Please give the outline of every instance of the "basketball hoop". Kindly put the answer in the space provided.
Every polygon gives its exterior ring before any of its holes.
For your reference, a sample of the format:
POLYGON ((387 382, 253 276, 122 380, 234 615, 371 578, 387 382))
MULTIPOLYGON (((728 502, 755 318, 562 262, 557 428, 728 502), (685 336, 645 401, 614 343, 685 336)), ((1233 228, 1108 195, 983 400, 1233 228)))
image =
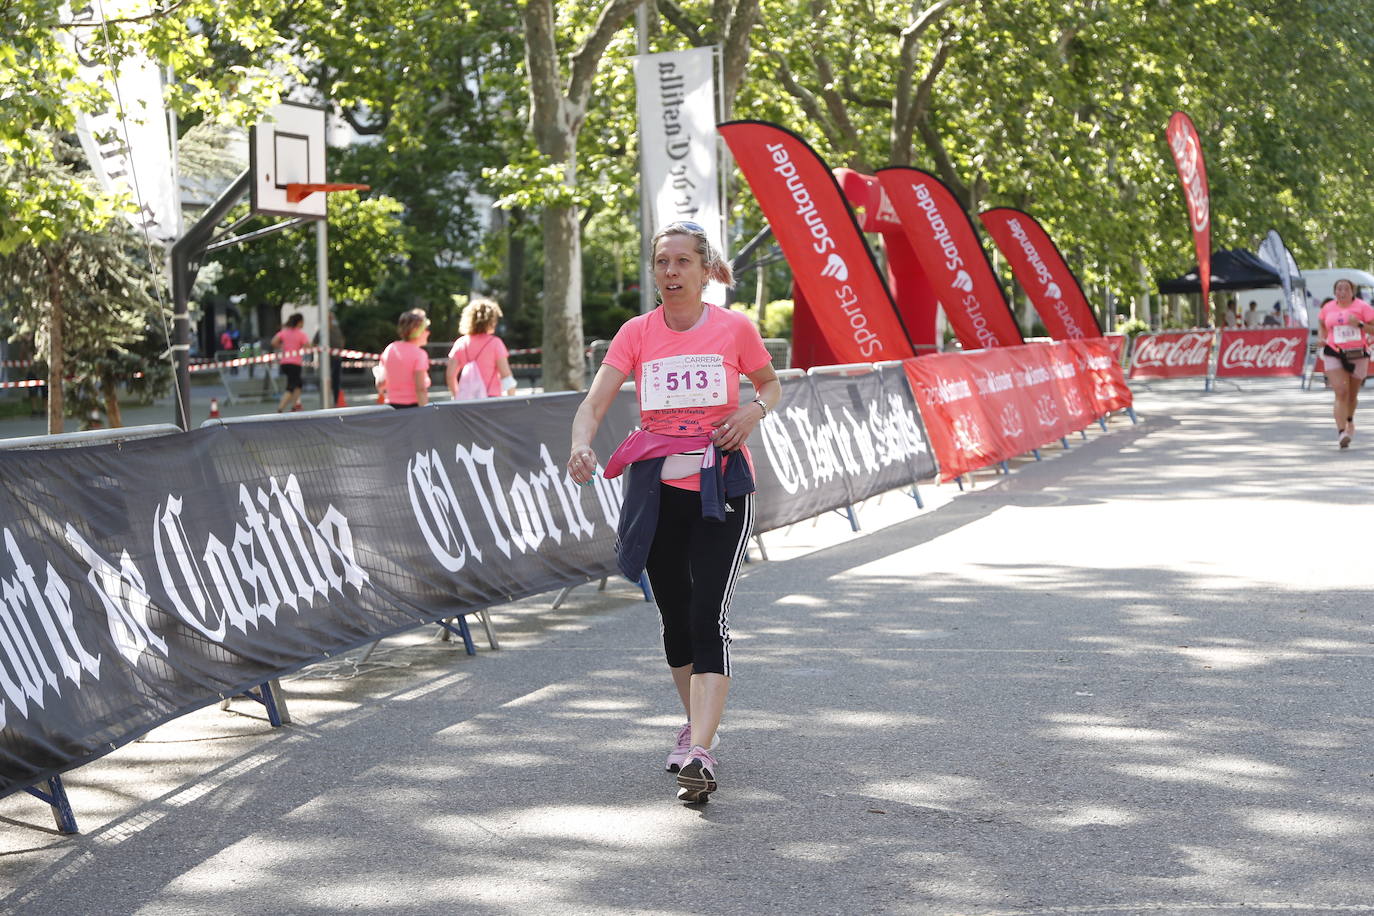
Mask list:
POLYGON ((326 193, 351 190, 365 191, 370 190, 370 186, 365 184, 345 183, 293 183, 285 184, 286 200, 291 203, 298 203, 314 193, 326 193))

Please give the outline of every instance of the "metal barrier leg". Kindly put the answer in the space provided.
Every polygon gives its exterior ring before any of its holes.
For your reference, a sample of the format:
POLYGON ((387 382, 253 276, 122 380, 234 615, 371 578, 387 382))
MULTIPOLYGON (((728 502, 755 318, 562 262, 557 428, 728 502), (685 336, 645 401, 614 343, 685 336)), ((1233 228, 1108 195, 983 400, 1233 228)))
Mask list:
POLYGON ((440 625, 452 632, 457 634, 462 640, 464 644, 465 650, 468 655, 476 655, 476 649, 468 626, 464 615, 459 615, 452 619, 455 619, 457 627, 447 621, 439 621, 440 625))
POLYGON ((641 573, 638 583, 643 593, 645 602, 653 602, 652 589, 646 573, 641 573))
MULTIPOLYGON (((244 691, 240 696, 259 702, 265 707, 270 725, 275 728, 292 723, 286 704, 284 694, 278 680, 272 679, 259 685, 256 693, 252 689, 244 691)), ((230 702, 226 699, 221 702, 221 709, 227 709, 230 702)))
POLYGON ((1004 460, 999 462, 999 466, 1004 474, 1009 475, 1011 471, 1008 461, 1004 460))
POLYGON ((1102 431, 1105 432, 1108 430, 1106 415, 1098 418, 1098 422, 1102 431))
POLYGON ((1125 408, 1128 415, 1132 423, 1132 424, 1136 424, 1138 421, 1135 413, 1132 407, 1127 407, 1125 408))
POLYGON ((956 485, 957 484, 960 491, 964 490, 963 476, 959 476, 955 478, 956 485))
POLYGON ((914 483, 909 494, 916 502, 918 509, 924 509, 924 503, 917 486, 914 483))
POLYGON ((1086 428, 1080 430, 1080 435, 1083 440, 1087 440, 1088 437, 1086 432, 1086 428))
POLYGON ((45 781, 46 791, 35 786, 25 787, 25 791, 49 804, 56 827, 61 834, 78 834, 78 828, 60 776, 54 776, 45 781))
POLYGON ((1061 444, 1064 450, 1069 450, 1070 446, 1067 437, 1061 437, 1061 444))
POLYGON ((754 539, 759 551, 762 560, 767 561, 769 559, 763 542, 761 534, 755 535, 754 539))
POLYGON ((491 624, 489 610, 484 608, 476 612, 477 617, 482 624, 491 649, 494 650, 499 650, 500 646, 491 624))
POLYGON ((566 599, 575 586, 566 586, 558 592, 551 606, 551 610, 557 610, 566 599))
POLYGON ((1032 454, 1036 461, 1041 461, 1042 457, 1038 448, 1036 449, 1032 449, 1032 454))

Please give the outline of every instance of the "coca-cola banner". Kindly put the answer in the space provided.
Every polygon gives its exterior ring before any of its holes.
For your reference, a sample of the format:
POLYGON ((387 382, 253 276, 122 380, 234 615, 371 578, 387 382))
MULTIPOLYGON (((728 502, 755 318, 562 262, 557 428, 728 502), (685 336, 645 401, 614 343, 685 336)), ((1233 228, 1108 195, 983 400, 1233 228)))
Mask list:
POLYGON ((1211 277, 1210 264, 1210 198, 1204 158, 1198 133, 1190 117, 1182 111, 1175 111, 1171 117, 1166 130, 1166 136, 1182 185, 1197 257, 1202 298, 1205 308, 1208 301, 1211 277))
POLYGON ((1037 220, 1022 211, 1012 208, 996 208, 980 213, 980 219, 997 246, 1007 258, 1018 281, 1029 297, 1050 337, 1060 341, 1101 336, 1102 331, 1075 275, 1064 260, 1058 248, 1037 220))
MULTIPOLYGON (((0 451, 0 778, 0 797, 101 755, 163 722, 303 666, 422 623, 614 574, 614 535, 621 508, 623 477, 578 488, 564 473, 571 422, 580 394, 505 398, 403 411, 230 424, 170 436, 74 449, 0 451)), ((752 449, 760 485, 756 531, 786 525, 934 472, 905 374, 895 369, 852 378, 798 377, 784 381, 784 400, 753 438, 752 449)), ((602 461, 638 420, 633 394, 622 391, 593 443, 602 461)))
POLYGON ((1130 406, 1128 389, 1123 404, 1117 388, 1126 389, 1120 368, 1111 361, 1109 344, 1099 339, 933 355, 906 360, 905 368, 919 405, 929 441, 936 452, 942 481, 1023 454, 1080 429, 1109 411, 1130 406), (1096 372, 1115 378, 1100 398, 1096 372))
POLYGON ((1307 330, 1299 328, 1292 329, 1238 330, 1228 329, 1221 331, 1215 373, 1216 377, 1298 376, 1303 374, 1306 355, 1307 330))
POLYGON ((1019 345, 1025 342, 970 219, 951 191, 935 175, 910 167, 891 167, 878 171, 879 180, 900 219, 912 248, 942 306, 949 323, 965 350, 1019 345))
POLYGON ((1124 333, 1111 332, 1104 335, 1105 339, 1109 342, 1112 348, 1115 359, 1119 366, 1124 366, 1127 347, 1129 339, 1124 333))
POLYGON ((1215 332, 1209 329, 1141 334, 1133 342, 1130 378, 1175 378, 1207 375, 1215 332))
MULTIPOLYGON (((800 136, 775 125, 757 121, 734 121, 718 127, 754 193, 822 334, 826 337, 830 350, 844 363, 872 362, 903 359, 913 354, 912 345, 870 251, 830 169, 800 136)), ((794 365, 807 369, 805 340, 794 342, 794 365)))

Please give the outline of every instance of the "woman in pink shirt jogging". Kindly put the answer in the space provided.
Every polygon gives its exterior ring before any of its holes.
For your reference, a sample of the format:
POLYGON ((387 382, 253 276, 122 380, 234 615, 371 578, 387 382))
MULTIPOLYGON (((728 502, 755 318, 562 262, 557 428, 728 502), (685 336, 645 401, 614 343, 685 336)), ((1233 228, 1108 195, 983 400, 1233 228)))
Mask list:
POLYGON ((1353 281, 1343 278, 1337 280, 1333 288, 1335 298, 1323 305, 1319 313, 1318 336, 1322 349, 1323 369, 1334 393, 1333 415, 1338 431, 1338 445, 1342 450, 1349 446, 1355 431, 1354 417, 1360 388, 1368 373, 1369 355, 1366 333, 1374 329, 1374 307, 1355 296, 1356 289, 1353 281))
POLYGON ((303 313, 294 313, 288 319, 286 323, 273 337, 270 342, 272 349, 284 353, 280 360, 281 371, 285 379, 285 390, 276 412, 299 409, 303 383, 303 350, 310 345, 309 337, 302 329, 304 318, 303 313))
POLYGON ((428 405, 429 361, 424 345, 428 342, 430 322, 423 310, 413 309, 402 313, 398 321, 398 339, 387 346, 381 356, 376 386, 386 403, 397 409, 428 405))
POLYGON ((658 484, 635 510, 658 498, 651 545, 644 566, 660 613, 666 659, 688 720, 679 730, 665 768, 677 772, 678 799, 690 803, 705 802, 718 787, 718 767, 713 750, 731 679, 729 613, 734 586, 752 529, 753 490, 724 500, 723 521, 705 517, 702 489, 706 465, 718 449, 726 462, 749 461, 745 441, 781 398, 781 387, 757 328, 741 313, 704 303, 701 293, 709 279, 733 286, 733 273, 698 224, 683 221, 667 224, 652 239, 655 282, 663 303, 658 309, 627 321, 616 335, 573 422, 568 472, 579 485, 592 479, 599 462, 590 442, 624 381, 634 378, 643 432, 684 440, 680 452, 659 456, 658 484), (758 398, 743 405, 738 404, 741 373, 752 381, 758 398))

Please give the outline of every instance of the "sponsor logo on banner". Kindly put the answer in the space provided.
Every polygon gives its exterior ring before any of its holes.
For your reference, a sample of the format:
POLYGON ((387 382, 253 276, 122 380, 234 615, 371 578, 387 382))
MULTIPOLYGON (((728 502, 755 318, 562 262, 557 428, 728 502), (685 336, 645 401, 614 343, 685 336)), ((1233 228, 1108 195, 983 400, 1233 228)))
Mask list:
POLYGON ((1021 344, 1023 339, 1001 287, 991 269, 974 226, 949 189, 933 175, 907 166, 882 169, 877 177, 900 217, 910 246, 964 349, 983 349, 1021 344))
POLYGON ((1100 336, 1100 326, 1076 278, 1050 237, 1033 217, 1013 208, 996 208, 980 214, 980 219, 998 247, 1007 258, 1017 278, 1025 290, 1051 337, 1057 340, 1081 339, 1100 336))
POLYGON ((1208 185, 1200 140, 1195 126, 1187 114, 1177 110, 1171 117, 1166 130, 1166 135, 1183 188, 1198 261, 1199 278, 1204 304, 1209 293, 1211 280, 1210 259, 1210 203, 1208 185))
MULTIPOLYGON (((913 351, 909 337, 836 180, 826 165, 800 137, 775 125, 749 121, 723 123, 718 129, 754 192, 802 292, 798 309, 805 305, 832 355, 841 361, 856 362, 907 358, 913 351)), ((794 338, 794 353, 804 346, 794 338)))
POLYGON ((1181 377, 1205 375, 1215 332, 1208 330, 1199 331, 1151 334, 1141 334, 1135 341, 1131 373, 1131 377, 1181 377))
POLYGON ((1217 377, 1232 376, 1267 376, 1302 375, 1305 360, 1307 332, 1301 329, 1292 330, 1248 331, 1229 330, 1222 332, 1216 373, 1217 377))

